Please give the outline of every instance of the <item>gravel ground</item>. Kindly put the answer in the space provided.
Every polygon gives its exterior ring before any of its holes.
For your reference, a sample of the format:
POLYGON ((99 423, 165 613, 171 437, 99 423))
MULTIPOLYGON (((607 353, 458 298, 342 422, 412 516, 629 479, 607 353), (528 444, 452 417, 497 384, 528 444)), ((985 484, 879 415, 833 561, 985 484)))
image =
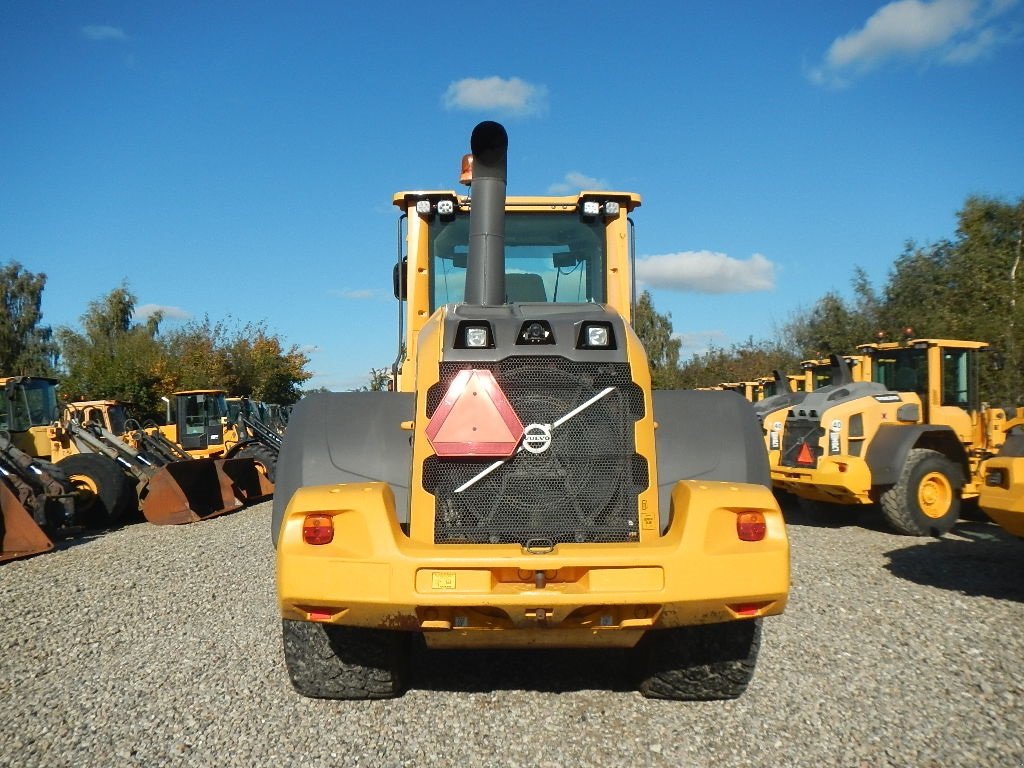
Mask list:
POLYGON ((257 766, 712 766, 1024 766, 1024 545, 989 523, 964 522, 943 540, 912 539, 887 533, 869 512, 815 522, 786 509, 793 550, 791 603, 785 615, 767 620, 757 673, 745 696, 733 702, 683 703, 648 701, 629 688, 614 654, 417 652, 411 690, 398 700, 366 703, 307 700, 292 692, 283 664, 267 504, 190 526, 160 527, 144 524, 66 543, 56 552, 0 566, 0 766, 257 766))

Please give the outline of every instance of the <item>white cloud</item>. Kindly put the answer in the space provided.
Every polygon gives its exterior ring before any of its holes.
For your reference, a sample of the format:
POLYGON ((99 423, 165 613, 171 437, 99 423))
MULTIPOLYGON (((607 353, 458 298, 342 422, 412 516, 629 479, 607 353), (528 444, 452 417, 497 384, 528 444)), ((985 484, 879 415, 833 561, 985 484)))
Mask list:
POLYGON ((680 358, 688 358, 694 355, 701 355, 709 351, 712 346, 723 346, 728 339, 728 335, 719 329, 703 331, 681 332, 673 333, 673 337, 681 342, 680 353, 680 358))
POLYGON ((163 319, 187 320, 192 318, 192 314, 184 309, 174 306, 149 303, 138 306, 135 310, 135 317, 140 320, 144 320, 159 312, 162 314, 163 319))
POLYGON ((522 116, 540 114, 546 109, 547 89, 543 86, 530 84, 516 77, 506 79, 495 76, 481 79, 467 78, 451 83, 448 87, 443 97, 444 106, 448 109, 472 111, 493 111, 511 115, 522 116))
POLYGON ((855 78, 896 59, 929 61, 932 57, 946 64, 965 64, 987 55, 997 46, 1014 36, 987 25, 1015 4, 1017 0, 896 0, 881 7, 865 22, 864 26, 834 40, 826 53, 822 63, 808 72, 809 79, 820 85, 843 86, 855 78))
POLYGON ((128 37, 121 28, 105 25, 88 25, 81 28, 81 34, 86 38, 93 41, 126 41, 128 37))
POLYGON ((549 186, 548 190, 548 194, 555 195, 563 195, 584 190, 600 190, 609 188, 608 182, 602 179, 591 177, 576 171, 571 171, 565 174, 564 179, 549 186))
POLYGON ((639 282, 649 286, 676 291, 715 294, 765 291, 774 289, 776 265, 760 253, 756 253, 746 260, 735 259, 723 253, 707 251, 690 251, 637 258, 636 275, 639 282))

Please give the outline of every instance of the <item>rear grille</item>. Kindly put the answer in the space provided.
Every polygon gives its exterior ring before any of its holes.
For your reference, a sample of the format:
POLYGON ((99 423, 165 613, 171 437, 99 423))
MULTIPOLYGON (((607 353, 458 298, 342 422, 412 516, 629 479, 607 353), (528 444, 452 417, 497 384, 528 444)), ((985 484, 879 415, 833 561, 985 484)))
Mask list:
POLYGON ((782 449, 780 459, 780 465, 790 467, 816 468, 818 462, 819 440, 825 434, 818 420, 791 417, 786 420, 782 442, 782 449), (811 458, 811 462, 797 463, 803 443, 808 443, 811 458))
POLYGON ((435 543, 516 543, 533 546, 572 542, 623 542, 638 540, 638 493, 649 486, 647 461, 635 452, 634 423, 645 415, 642 391, 632 382, 628 363, 579 363, 559 357, 510 357, 493 364, 441 363, 441 381, 428 392, 428 417, 437 408, 453 378, 463 369, 490 370, 525 427, 532 423, 551 424, 610 386, 614 390, 552 431, 551 447, 541 455, 520 451, 460 494, 454 491, 494 463, 494 459, 430 457, 424 464, 423 488, 435 496, 435 543))

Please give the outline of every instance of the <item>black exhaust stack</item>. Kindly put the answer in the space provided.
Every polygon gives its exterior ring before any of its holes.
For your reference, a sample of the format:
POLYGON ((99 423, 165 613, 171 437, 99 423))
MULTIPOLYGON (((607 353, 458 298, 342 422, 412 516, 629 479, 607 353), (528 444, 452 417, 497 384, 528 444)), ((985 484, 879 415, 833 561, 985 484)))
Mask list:
POLYGON ((466 277, 465 304, 496 306, 505 304, 505 278, 504 245, 505 236, 504 215, 506 193, 508 136, 502 124, 487 120, 475 126, 471 138, 471 149, 473 154, 469 246, 466 277))

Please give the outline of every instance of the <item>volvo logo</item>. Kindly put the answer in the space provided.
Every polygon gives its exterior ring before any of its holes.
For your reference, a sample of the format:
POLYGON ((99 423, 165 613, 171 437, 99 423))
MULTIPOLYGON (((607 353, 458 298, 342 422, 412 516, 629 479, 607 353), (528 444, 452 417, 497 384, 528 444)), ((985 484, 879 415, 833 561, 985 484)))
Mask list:
POLYGON ((546 424, 533 423, 525 427, 523 439, 523 448, 527 451, 534 454, 540 454, 546 451, 551 445, 551 426, 546 424))

